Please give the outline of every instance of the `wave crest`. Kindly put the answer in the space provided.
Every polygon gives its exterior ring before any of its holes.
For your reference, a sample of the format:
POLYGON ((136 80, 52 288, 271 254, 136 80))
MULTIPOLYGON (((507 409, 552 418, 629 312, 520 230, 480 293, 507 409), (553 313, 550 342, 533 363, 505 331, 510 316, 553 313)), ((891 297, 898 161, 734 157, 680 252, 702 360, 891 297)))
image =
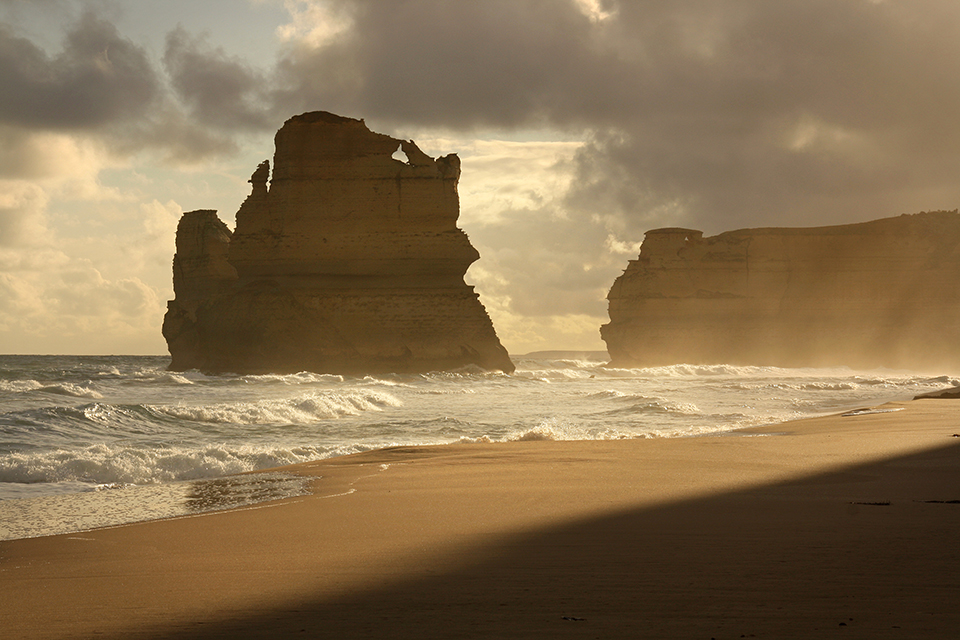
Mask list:
POLYGON ((68 382, 63 382, 55 384, 44 384, 36 380, 29 379, 25 380, 0 381, 0 391, 15 393, 30 393, 34 392, 81 398, 100 399, 104 396, 92 387, 92 383, 88 382, 79 384, 68 382))
POLYGON ((28 380, 0 380, 0 392, 21 393, 37 390, 43 388, 43 384, 35 380, 30 379, 28 380))
POLYGON ((331 448, 315 447, 296 447, 211 446, 195 449, 176 447, 153 449, 137 448, 118 443, 108 444, 102 443, 70 451, 60 450, 41 453, 20 452, 6 455, 0 462, 0 482, 21 483, 83 482, 98 485, 147 484, 223 476, 299 463, 326 457, 331 454, 331 448))
POLYGON ((402 406, 402 402, 392 395, 373 390, 339 391, 326 390, 306 393, 293 398, 274 400, 263 400, 247 403, 224 403, 211 405, 191 406, 178 405, 149 407, 153 412, 179 419, 209 423, 261 424, 308 424, 319 419, 328 419, 360 414, 369 411, 379 411, 384 408, 402 406))

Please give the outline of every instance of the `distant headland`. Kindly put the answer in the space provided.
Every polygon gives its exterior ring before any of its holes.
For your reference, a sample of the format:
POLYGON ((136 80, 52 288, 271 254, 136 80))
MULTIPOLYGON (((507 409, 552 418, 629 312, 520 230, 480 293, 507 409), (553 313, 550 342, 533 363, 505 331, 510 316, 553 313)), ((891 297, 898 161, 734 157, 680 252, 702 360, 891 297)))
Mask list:
POLYGON ((454 153, 434 160, 412 143, 369 131, 363 121, 315 111, 290 118, 276 134, 272 177, 268 160, 260 164, 250 179, 252 192, 239 209, 233 233, 210 209, 185 213, 178 226, 173 266, 175 299, 169 302, 162 329, 172 357, 171 369, 242 373, 288 373, 306 370, 325 373, 419 372, 472 366, 510 372, 515 369, 475 291, 462 280, 467 267, 480 257, 458 225, 460 160, 454 153))
POLYGON ((651 366, 684 363, 721 363, 793 367, 816 366, 884 367, 918 369, 960 366, 960 215, 957 211, 932 211, 862 223, 814 228, 769 228, 736 230, 705 238, 699 230, 673 228, 647 231, 639 256, 614 283, 608 295, 610 322, 600 329, 614 366, 651 366))

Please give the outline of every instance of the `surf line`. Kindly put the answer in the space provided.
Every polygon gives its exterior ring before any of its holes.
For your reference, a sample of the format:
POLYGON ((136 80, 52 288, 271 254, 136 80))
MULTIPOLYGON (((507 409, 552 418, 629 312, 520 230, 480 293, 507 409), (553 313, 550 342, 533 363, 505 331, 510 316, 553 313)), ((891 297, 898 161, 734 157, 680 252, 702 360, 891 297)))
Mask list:
MULTIPOLYGON (((357 489, 352 485, 354 485, 361 480, 379 475, 376 473, 372 474, 368 474, 363 476, 359 476, 349 483, 350 489, 341 493, 321 496, 314 494, 317 499, 323 499, 347 496, 357 492, 357 489)), ((383 472, 389 469, 393 465, 385 463, 380 465, 379 472, 383 472)), ((321 479, 324 476, 320 476, 321 479)))

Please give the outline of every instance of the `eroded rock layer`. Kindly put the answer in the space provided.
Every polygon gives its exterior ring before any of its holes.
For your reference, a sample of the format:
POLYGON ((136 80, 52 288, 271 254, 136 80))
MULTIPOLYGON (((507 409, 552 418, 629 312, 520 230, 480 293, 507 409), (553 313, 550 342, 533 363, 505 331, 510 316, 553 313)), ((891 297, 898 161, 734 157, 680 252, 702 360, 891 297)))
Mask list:
POLYGON ((614 283, 608 295, 610 322, 600 329, 614 365, 653 366, 683 363, 720 363, 789 366, 834 366, 957 369, 960 358, 960 213, 940 211, 906 215, 859 224, 814 228, 776 228, 736 230, 705 239, 700 231, 685 229, 660 229, 647 232, 639 256, 614 283))
POLYGON ((369 131, 362 121, 316 111, 291 118, 277 134, 272 178, 268 161, 261 164, 251 178, 252 192, 239 209, 234 233, 209 210, 185 213, 178 227, 174 274, 175 299, 169 303, 162 330, 173 358, 171 369, 247 373, 310 371, 344 373, 409 372, 456 368, 471 365, 510 372, 514 368, 473 288, 463 282, 464 271, 480 256, 456 224, 459 213, 457 186, 461 167, 455 154, 432 160, 412 143, 369 131))

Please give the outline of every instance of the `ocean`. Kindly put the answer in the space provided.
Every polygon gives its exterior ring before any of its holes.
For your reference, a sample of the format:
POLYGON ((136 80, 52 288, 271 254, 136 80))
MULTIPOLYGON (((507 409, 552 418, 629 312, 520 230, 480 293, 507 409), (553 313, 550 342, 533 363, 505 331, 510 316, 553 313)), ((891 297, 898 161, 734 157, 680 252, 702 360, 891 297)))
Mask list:
POLYGON ((513 357, 518 369, 512 374, 467 370, 416 375, 345 376, 304 373, 289 375, 211 375, 169 372, 167 356, 0 356, 0 540, 80 531, 149 519, 185 516, 307 493, 306 483, 295 475, 261 470, 397 445, 516 441, 692 437, 714 434, 737 436, 737 429, 877 405, 960 383, 952 374, 919 374, 905 371, 686 365, 637 369, 607 368, 605 353, 548 352, 513 357))

